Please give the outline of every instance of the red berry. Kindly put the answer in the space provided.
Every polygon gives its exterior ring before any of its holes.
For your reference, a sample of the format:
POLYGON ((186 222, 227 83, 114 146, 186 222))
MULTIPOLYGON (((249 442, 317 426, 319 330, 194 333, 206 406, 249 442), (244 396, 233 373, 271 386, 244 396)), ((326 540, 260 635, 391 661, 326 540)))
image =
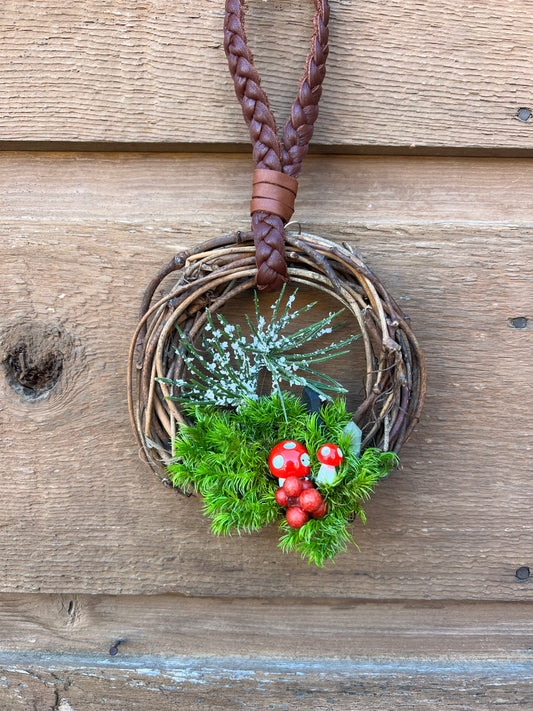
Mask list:
POLYGON ((298 506, 295 506, 288 509, 286 513, 286 519, 289 525, 294 528, 298 529, 302 527, 308 521, 309 517, 308 513, 304 511, 298 506))
POLYGON ((302 479, 302 486, 303 490, 312 489, 314 489, 314 485, 312 481, 308 479, 302 479))
POLYGON ((323 504, 323 499, 319 491, 315 489, 308 489, 301 492, 298 501, 299 506, 305 511, 309 512, 313 512, 317 510, 323 504))
POLYGON ((296 496, 294 497, 287 497, 287 506, 289 507, 298 506, 298 497, 296 496))
POLYGON ((324 517, 327 513, 328 511, 328 507, 325 501, 323 501, 319 508, 312 512, 311 515, 314 518, 320 518, 324 517))
POLYGON ((281 506, 283 507, 287 506, 287 495, 283 488, 281 487, 276 490, 275 495, 276 502, 281 506))
POLYGON ((299 496, 303 489, 302 480, 296 477, 290 477, 285 480, 283 484, 283 488, 289 498, 290 497, 299 496))

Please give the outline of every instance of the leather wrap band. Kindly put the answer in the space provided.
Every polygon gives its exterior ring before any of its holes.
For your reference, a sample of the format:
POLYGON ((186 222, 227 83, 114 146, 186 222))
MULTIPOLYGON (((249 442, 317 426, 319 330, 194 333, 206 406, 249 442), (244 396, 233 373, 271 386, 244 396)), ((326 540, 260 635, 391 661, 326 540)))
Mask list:
POLYGON ((296 197, 298 186, 297 180, 281 172, 267 169, 255 169, 253 177, 253 189, 250 207, 250 214, 261 211, 279 216, 285 223, 289 221, 294 211, 294 202, 296 197))

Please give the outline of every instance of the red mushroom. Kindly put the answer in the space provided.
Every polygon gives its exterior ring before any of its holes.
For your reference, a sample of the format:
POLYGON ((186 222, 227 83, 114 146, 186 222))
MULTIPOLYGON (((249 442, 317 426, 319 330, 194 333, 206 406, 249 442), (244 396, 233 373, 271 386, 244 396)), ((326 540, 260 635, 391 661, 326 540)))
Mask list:
POLYGON ((316 478, 317 482, 330 484, 334 481, 336 474, 336 467, 343 461, 343 454, 340 448, 336 444, 328 443, 321 446, 317 453, 317 458, 321 465, 316 478))
POLYGON ((268 462, 271 473, 279 478, 280 487, 284 483, 285 479, 289 477, 304 478, 310 473, 310 458, 306 448, 300 443, 290 440, 287 441, 283 441, 274 446, 270 453, 268 462))

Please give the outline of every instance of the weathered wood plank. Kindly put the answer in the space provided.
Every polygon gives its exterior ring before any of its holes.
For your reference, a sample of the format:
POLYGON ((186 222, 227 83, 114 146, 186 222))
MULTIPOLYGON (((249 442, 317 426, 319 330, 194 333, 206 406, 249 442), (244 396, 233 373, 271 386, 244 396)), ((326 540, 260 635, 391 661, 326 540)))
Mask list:
POLYGON ((0 628, 2 632, 0 659, 0 702, 4 711, 33 708, 61 711, 79 711, 108 708, 139 709, 186 709, 282 708, 357 709, 436 708, 452 709, 525 707, 531 697, 533 626, 530 605, 517 603, 368 602, 351 600, 196 599, 173 595, 143 596, 54 595, 0 595, 0 628), (109 656, 110 646, 121 639, 116 656, 109 656))
POLYGON ((177 707, 193 711, 231 711, 236 708, 256 710, 273 709, 304 711, 310 707, 323 711, 390 711, 419 708, 429 711, 436 708, 446 711, 466 711, 472 709, 522 709, 530 706, 533 675, 530 664, 427 662, 413 661, 395 662, 310 659, 299 662, 259 657, 202 658, 178 657, 164 660, 155 656, 101 662, 82 655, 0 655, 0 665, 5 665, 5 671, 0 671, 0 699, 4 711, 99 711, 106 709, 174 711, 177 707))
POLYGON ((1 651, 17 653, 65 653, 91 655, 102 664, 109 656, 109 650, 116 640, 122 640, 118 648, 118 655, 133 658, 145 655, 236 656, 286 657, 290 659, 322 658, 435 659, 453 654, 455 660, 498 660, 517 663, 528 662, 533 644, 533 617, 530 603, 506 603, 413 601, 377 602, 350 599, 292 598, 275 599, 211 598, 188 598, 178 595, 50 595, 42 594, 0 594, 1 651))
MULTIPOLYGON (((233 154, 53 153, 2 151, 0 164, 5 218, 25 224, 29 221, 58 226, 63 223, 84 222, 106 226, 118 224, 125 232, 140 225, 150 233, 140 244, 174 251, 182 247, 189 229, 206 229, 213 223, 212 234, 249 227, 248 215, 253 166, 250 158, 233 154)), ((368 226, 444 224, 504 227, 532 227, 531 206, 533 199, 533 162, 529 160, 473 158, 309 156, 300 179, 294 220, 301 220, 304 229, 363 230, 368 226)), ((367 240, 356 232, 354 239, 367 240)))
MULTIPOLYGON (((3 63, 0 69, 0 138, 5 146, 8 141, 50 141, 248 144, 248 138, 229 78, 222 46, 222 3, 218 0, 184 1, 171 6, 159 0, 106 3, 94 0, 66 5, 48 1, 36 3, 5 2, 0 23, 3 63)), ((530 57, 532 49, 533 21, 528 3, 502 0, 465 5, 449 0, 433 3, 411 0, 383 3, 372 0, 356 3, 332 0, 330 56, 327 81, 314 141, 322 145, 365 148, 392 147, 494 149, 533 148, 530 57)), ((248 25, 251 44, 281 124, 288 113, 308 45, 312 7, 311 2, 250 2, 248 25)))
POLYGON ((348 241, 361 251, 408 311, 428 357, 431 389, 424 418, 402 457, 403 469, 382 485, 367 509, 369 524, 354 531, 361 549, 339 557, 337 566, 319 571, 277 551, 275 529, 249 538, 212 539, 197 501, 184 500, 161 486, 137 458, 126 417, 124 378, 126 354, 143 285, 157 268, 181 247, 245 225, 250 165, 247 158, 231 157, 3 155, 0 167, 4 198, 2 277, 2 354, 22 336, 64 351, 63 373, 56 387, 43 399, 29 400, 1 380, 4 479, 0 497, 1 587, 7 591, 143 593, 176 591, 200 595, 276 596, 384 598, 531 599, 531 584, 514 578, 517 567, 531 564, 531 491, 524 485, 531 468, 531 302, 531 169, 528 161, 472 161, 412 159, 320 159, 308 174, 327 176, 327 191, 315 176, 302 186, 298 215, 309 227, 348 241), (524 317, 526 328, 509 328, 509 318, 524 317))
POLYGON ((102 664, 88 657, 70 654, 39 657, 32 655, 0 655, 0 663, 7 667, 0 677, 0 700, 4 711, 26 711, 30 708, 42 711, 99 711, 106 709, 174 711, 177 707, 193 711, 229 711, 237 708, 262 710, 277 708, 304 711, 311 705, 313 709, 343 711, 390 711, 419 708, 429 711, 435 708, 453 711, 466 711, 470 709, 524 709, 532 702, 531 687, 533 676, 530 664, 432 662, 395 662, 310 659, 299 662, 258 657, 180 657, 163 660, 159 657, 123 658, 102 664))

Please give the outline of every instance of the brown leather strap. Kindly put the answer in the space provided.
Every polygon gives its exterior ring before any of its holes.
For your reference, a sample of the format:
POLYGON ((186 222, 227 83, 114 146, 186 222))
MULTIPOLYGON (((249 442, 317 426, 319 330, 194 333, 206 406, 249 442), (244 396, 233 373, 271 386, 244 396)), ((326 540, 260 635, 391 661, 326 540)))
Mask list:
MULTIPOLYGON (((314 123, 318 115, 318 106, 328 50, 328 33, 329 7, 328 0, 315 0, 314 30, 303 76, 300 82, 297 96, 292 105, 290 117, 285 124, 282 141, 278 138, 277 125, 269 105, 268 97, 262 89, 259 75, 253 64, 253 56, 248 46, 244 25, 244 0, 226 0, 226 7, 224 27, 224 46, 237 97, 241 105, 244 118, 249 130, 253 148, 253 157, 257 169, 282 173, 295 179, 299 174, 312 136, 314 123)), ((260 290, 274 291, 280 288, 288 279, 284 242, 284 224, 292 214, 292 204, 290 213, 285 209, 288 196, 285 185, 278 180, 273 182, 263 180, 254 182, 254 192, 252 198, 252 225, 256 245, 257 285, 260 290)), ((288 188, 295 195, 297 189, 288 188)))

